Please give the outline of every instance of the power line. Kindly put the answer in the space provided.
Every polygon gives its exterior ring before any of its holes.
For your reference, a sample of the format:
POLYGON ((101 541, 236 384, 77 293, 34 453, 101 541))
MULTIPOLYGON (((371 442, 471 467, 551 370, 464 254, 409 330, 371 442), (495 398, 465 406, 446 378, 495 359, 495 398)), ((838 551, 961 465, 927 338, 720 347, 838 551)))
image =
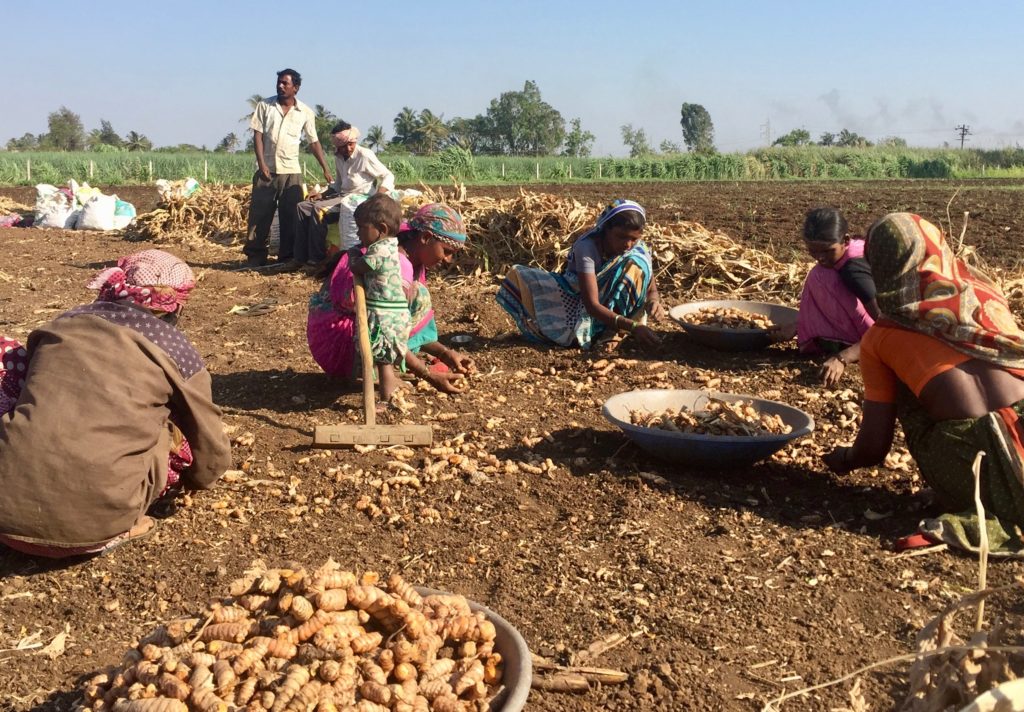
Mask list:
POLYGON ((770 147, 772 141, 771 134, 771 129, 770 118, 766 118, 765 123, 760 125, 761 132, 761 136, 765 138, 770 147))

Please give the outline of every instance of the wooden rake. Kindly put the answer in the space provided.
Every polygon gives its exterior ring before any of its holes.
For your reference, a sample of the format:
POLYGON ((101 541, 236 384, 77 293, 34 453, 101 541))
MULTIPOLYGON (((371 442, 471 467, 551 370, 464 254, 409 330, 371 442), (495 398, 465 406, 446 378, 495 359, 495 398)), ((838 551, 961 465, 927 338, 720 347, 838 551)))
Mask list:
POLYGON ((347 447, 357 445, 378 445, 431 446, 434 431, 430 425, 377 425, 374 395, 374 369, 367 320, 367 311, 364 285, 360 276, 354 274, 354 289, 362 372, 365 423, 358 425, 327 425, 315 426, 314 447, 347 447))

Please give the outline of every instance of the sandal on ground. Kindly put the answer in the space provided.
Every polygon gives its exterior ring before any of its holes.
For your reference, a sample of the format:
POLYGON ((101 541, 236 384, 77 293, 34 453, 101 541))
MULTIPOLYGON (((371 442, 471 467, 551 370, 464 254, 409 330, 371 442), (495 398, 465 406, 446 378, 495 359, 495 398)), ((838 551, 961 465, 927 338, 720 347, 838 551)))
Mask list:
POLYGON ((269 298, 252 305, 236 305, 231 308, 228 313, 243 316, 258 316, 270 313, 276 309, 278 305, 278 300, 273 298, 269 298))
POLYGON ((894 544, 894 550, 898 552, 907 550, 934 546, 943 543, 942 540, 925 533, 916 533, 897 539, 894 544))

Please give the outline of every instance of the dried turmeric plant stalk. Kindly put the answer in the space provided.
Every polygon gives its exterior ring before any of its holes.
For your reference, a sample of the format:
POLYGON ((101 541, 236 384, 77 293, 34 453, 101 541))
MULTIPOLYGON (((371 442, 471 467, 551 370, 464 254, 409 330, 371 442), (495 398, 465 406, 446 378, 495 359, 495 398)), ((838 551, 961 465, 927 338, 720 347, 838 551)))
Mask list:
POLYGON ((188 197, 173 192, 166 195, 155 210, 139 215, 124 232, 125 239, 136 241, 144 240, 160 243, 173 242, 210 241, 225 245, 234 244, 244 239, 251 190, 247 186, 236 187, 210 184, 188 197))
MULTIPOLYGON (((934 653, 917 659, 909 669, 909 692, 900 712, 931 712, 935 710, 959 710, 981 694, 1000 684, 1018 678, 1010 664, 1011 653, 990 649, 1005 646, 1004 637, 1008 627, 998 622, 989 630, 978 630, 966 642, 955 633, 954 626, 956 613, 965 608, 972 608, 994 593, 1012 590, 1019 594, 1020 588, 1018 584, 1004 587, 985 589, 964 597, 927 624, 917 636, 917 647, 919 653, 934 653), (949 646, 952 650, 941 652, 949 646)), ((1018 666, 1022 657, 1018 652, 1015 656, 1018 666)))

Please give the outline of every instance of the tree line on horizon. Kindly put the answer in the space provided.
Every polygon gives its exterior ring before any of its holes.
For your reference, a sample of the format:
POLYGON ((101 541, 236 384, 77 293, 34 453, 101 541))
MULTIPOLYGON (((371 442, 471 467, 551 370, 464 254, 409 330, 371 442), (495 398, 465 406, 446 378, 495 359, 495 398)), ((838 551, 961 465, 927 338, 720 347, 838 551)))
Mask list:
MULTIPOLYGON (((471 118, 457 117, 449 120, 427 108, 419 110, 406 106, 393 119, 393 134, 389 139, 383 125, 368 126, 362 142, 373 150, 391 155, 433 155, 450 148, 461 149, 473 155, 590 157, 595 137, 576 116, 567 122, 560 112, 544 100, 536 82, 527 79, 521 91, 507 91, 491 101, 486 111, 471 118)), ((101 118, 99 127, 87 132, 79 116, 64 105, 48 115, 48 130, 37 135, 30 133, 6 141, 6 151, 130 151, 207 152, 209 148, 186 143, 158 148, 143 134, 132 130, 122 137, 114 129, 110 121, 101 118)), ((631 158, 688 152, 715 153, 713 120, 701 104, 683 103, 679 111, 683 146, 667 138, 655 149, 643 128, 627 124, 620 126, 621 138, 631 158)), ((861 135, 843 128, 839 133, 824 132, 815 143, 806 129, 795 129, 777 138, 771 145, 784 147, 805 146, 867 147, 874 145, 861 135)), ((314 108, 318 139, 329 147, 330 130, 340 119, 322 104, 315 104, 314 108)), ((244 142, 236 131, 228 132, 213 150, 216 154, 253 150, 251 133, 245 129, 250 138, 244 142)), ((247 99, 250 111, 239 120, 247 123, 263 96, 254 93, 247 99)), ((880 146, 907 147, 906 141, 894 136, 879 141, 880 146)))

